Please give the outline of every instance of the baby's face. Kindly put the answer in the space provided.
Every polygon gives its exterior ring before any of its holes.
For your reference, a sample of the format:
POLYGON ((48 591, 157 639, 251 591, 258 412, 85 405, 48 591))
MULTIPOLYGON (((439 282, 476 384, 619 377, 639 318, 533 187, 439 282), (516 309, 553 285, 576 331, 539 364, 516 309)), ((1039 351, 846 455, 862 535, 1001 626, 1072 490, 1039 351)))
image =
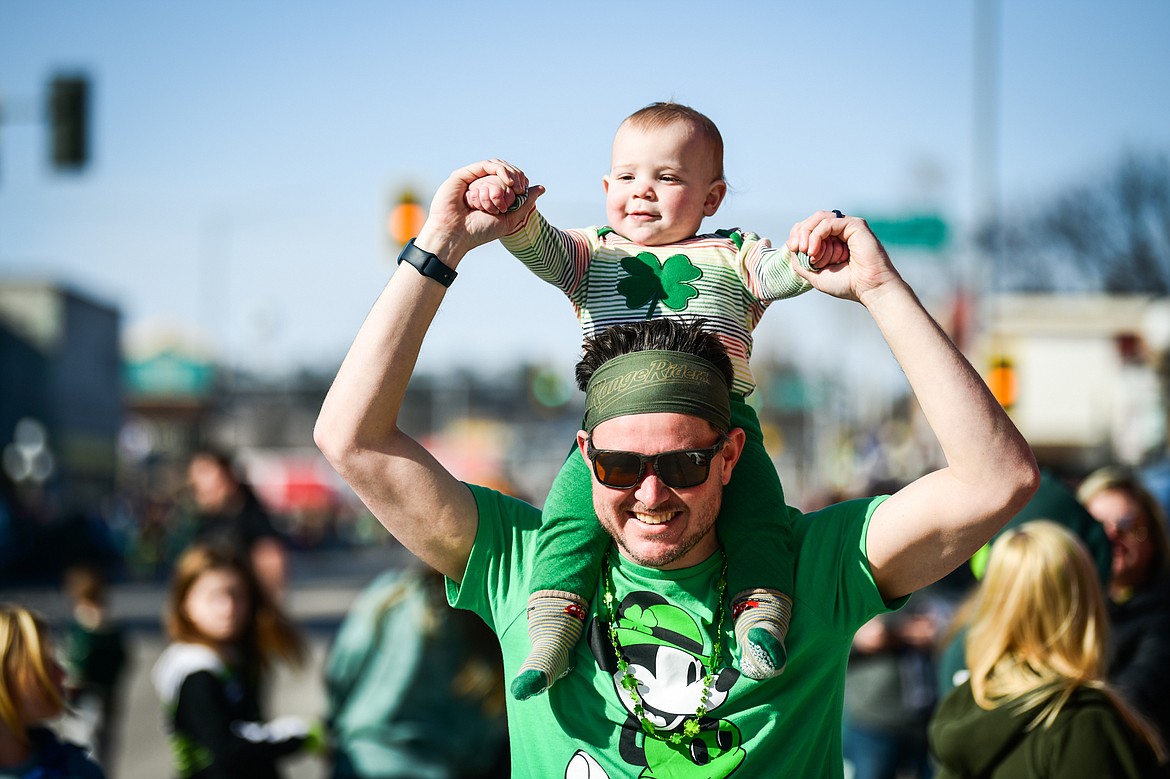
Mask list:
POLYGON ((725 183, 717 177, 709 143, 683 123, 677 122, 661 128, 647 129, 622 125, 614 139, 610 174, 603 179, 606 195, 607 223, 621 235, 637 243, 648 246, 669 244, 692 237, 697 233, 704 217, 715 213, 726 191, 725 183))

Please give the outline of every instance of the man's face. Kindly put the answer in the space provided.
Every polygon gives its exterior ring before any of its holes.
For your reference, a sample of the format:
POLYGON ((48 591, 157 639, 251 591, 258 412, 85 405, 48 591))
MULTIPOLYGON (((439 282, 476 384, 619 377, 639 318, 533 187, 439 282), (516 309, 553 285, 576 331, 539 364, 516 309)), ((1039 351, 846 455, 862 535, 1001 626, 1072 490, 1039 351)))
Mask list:
POLYGON ((1087 501, 1085 508, 1104 528, 1113 548, 1111 587, 1116 588, 1128 588, 1144 584, 1148 577, 1150 564, 1153 557, 1153 547, 1149 532, 1149 520, 1141 505, 1124 490, 1108 489, 1100 492, 1087 501))
MULTIPOLYGON (((593 480, 593 502, 599 521, 616 542, 622 555, 641 565, 664 569, 682 568, 701 562, 716 551, 718 543, 714 528, 720 507, 723 487, 727 484, 744 443, 743 430, 735 429, 728 433, 728 442, 714 455, 707 480, 694 487, 679 489, 666 486, 648 463, 640 482, 627 489, 614 489, 593 480)), ((592 444, 597 449, 613 449, 651 455, 669 451, 708 448, 717 442, 719 435, 708 423, 696 417, 674 413, 653 413, 619 417, 605 421, 592 430, 592 444)), ((583 431, 578 434, 579 449, 584 457, 588 437, 583 431)))

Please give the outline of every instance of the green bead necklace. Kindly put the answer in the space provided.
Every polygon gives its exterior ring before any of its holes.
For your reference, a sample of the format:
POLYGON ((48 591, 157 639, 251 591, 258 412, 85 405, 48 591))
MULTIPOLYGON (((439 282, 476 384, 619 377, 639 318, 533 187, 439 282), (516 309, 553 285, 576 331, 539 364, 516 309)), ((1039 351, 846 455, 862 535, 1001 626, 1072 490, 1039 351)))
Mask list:
MULTIPOLYGON (((629 663, 624 655, 617 635, 616 598, 612 581, 611 567, 608 561, 603 568, 604 600, 609 623, 608 628, 609 637, 615 652, 618 667, 622 674, 621 685, 628 692, 634 703, 633 712, 648 735, 659 738, 657 727, 646 718, 644 705, 638 689, 637 677, 629 670, 629 663)), ((694 716, 684 721, 682 734, 676 731, 667 738, 674 744, 680 744, 684 735, 689 738, 695 738, 700 732, 700 719, 708 713, 709 694, 714 680, 714 671, 720 667, 722 652, 722 632, 726 586, 727 562, 721 550, 722 562, 720 574, 716 623, 710 667, 703 679, 699 705, 696 709, 694 716)))

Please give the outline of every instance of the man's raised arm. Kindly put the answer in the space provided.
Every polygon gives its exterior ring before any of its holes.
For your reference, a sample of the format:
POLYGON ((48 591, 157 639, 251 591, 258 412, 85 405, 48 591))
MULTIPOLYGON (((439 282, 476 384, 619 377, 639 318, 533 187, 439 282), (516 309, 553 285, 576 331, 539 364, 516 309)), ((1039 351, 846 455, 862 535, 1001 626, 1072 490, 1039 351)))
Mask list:
MULTIPOLYGON (((378 298, 356 336, 325 399, 314 430, 315 443, 387 530, 421 559, 457 582, 462 578, 478 525, 476 506, 469 490, 444 469, 425 449, 398 428, 398 414, 425 335, 446 291, 442 284, 402 262, 378 298)), ((522 191, 528 183, 516 169, 499 160, 488 160, 456 170, 436 192, 427 221, 414 244, 454 269, 469 250, 505 234, 524 218, 543 189, 535 188, 525 206, 512 214, 494 215, 471 211, 463 202, 468 185, 481 176, 496 174, 522 191)))
POLYGON ((868 561, 880 591, 887 600, 905 595, 940 579, 970 557, 1024 505, 1038 486, 1039 474, 1031 449, 980 377, 933 319, 895 269, 864 220, 821 212, 794 226, 787 245, 792 249, 827 257, 820 272, 797 271, 817 288, 834 296, 856 300, 866 306, 904 372, 943 451, 947 466, 916 480, 882 503, 872 517, 866 540, 868 561), (843 259, 836 242, 826 240, 832 236, 844 240, 849 256, 843 259))

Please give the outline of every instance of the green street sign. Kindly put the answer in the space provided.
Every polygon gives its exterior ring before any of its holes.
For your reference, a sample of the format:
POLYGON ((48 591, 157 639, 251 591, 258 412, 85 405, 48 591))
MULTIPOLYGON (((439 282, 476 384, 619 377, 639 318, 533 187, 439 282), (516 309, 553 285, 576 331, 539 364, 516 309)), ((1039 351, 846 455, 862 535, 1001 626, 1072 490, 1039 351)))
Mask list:
POLYGON ((923 214, 894 219, 867 218, 867 222, 874 233, 884 245, 910 246, 931 249, 941 249, 948 241, 948 232, 946 223, 937 215, 923 214))
POLYGON ((207 397, 213 388, 215 376, 214 368, 210 363, 170 351, 165 351, 150 358, 123 364, 124 385, 131 396, 140 397, 159 396, 168 397, 207 397))

